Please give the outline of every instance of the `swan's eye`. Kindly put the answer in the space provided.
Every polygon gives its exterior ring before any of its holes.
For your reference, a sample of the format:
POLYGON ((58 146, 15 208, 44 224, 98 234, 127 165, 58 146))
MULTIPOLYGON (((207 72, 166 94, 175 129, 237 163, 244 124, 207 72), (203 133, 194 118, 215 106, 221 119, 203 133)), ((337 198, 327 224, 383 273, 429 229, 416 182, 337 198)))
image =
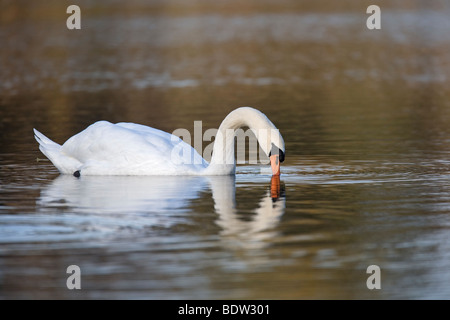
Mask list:
POLYGON ((279 158, 281 163, 284 162, 285 158, 285 154, 281 149, 279 152, 279 158))
POLYGON ((272 147, 270 152, 269 153, 269 157, 274 154, 278 154, 279 156, 279 161, 282 162, 285 160, 285 153, 280 149, 272 143, 272 147))

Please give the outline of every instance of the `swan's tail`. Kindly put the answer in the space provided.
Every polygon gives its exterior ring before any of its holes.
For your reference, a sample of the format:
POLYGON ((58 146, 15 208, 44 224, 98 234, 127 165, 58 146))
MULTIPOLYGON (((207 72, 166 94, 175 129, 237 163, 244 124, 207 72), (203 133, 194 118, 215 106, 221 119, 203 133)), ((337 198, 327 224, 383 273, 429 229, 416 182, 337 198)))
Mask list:
POLYGON ((45 136, 37 130, 33 129, 35 136, 34 136, 36 140, 39 144, 39 149, 53 164, 61 173, 71 174, 79 168, 80 162, 73 158, 63 154, 61 151, 61 146, 45 136))

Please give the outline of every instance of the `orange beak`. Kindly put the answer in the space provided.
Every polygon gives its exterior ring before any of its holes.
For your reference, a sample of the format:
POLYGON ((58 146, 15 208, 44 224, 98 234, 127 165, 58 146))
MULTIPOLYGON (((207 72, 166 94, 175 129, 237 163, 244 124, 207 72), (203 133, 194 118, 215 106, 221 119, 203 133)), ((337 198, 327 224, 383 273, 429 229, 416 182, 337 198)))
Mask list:
POLYGON ((280 174, 280 166, 279 155, 271 155, 270 158, 271 165, 272 171, 274 176, 279 176, 280 174))

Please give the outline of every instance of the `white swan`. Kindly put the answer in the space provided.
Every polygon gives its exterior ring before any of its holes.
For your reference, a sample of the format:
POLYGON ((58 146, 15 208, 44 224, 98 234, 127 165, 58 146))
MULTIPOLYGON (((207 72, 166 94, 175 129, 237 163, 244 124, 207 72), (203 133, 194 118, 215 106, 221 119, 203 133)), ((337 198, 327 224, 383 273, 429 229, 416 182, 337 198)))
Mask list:
POLYGON ((35 138, 39 144, 39 148, 62 174, 87 175, 229 175, 235 173, 234 138, 236 129, 243 127, 249 127, 255 135, 262 149, 270 158, 273 175, 280 175, 280 162, 284 161, 285 147, 284 140, 276 127, 264 114, 254 108, 242 107, 232 111, 222 122, 216 135, 210 164, 202 158, 197 151, 178 137, 166 132, 146 126, 132 123, 119 123, 115 124, 105 121, 98 121, 66 141, 62 146, 54 142, 34 128, 35 138))

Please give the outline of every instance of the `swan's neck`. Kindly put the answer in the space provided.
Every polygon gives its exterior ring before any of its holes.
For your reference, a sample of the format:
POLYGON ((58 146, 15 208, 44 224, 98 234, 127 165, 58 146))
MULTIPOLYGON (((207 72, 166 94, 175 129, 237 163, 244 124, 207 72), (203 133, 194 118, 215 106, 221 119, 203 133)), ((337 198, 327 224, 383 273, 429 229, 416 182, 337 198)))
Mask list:
POLYGON ((237 109, 232 112, 224 119, 219 127, 215 140, 210 164, 207 170, 216 174, 233 174, 235 171, 235 140, 236 130, 242 127, 248 127, 255 135, 263 149, 264 150, 270 150, 270 143, 267 142, 270 140, 270 132, 267 134, 261 134, 261 132, 268 131, 272 129, 277 130, 276 128, 264 114, 255 109, 247 107, 243 107, 237 109))

